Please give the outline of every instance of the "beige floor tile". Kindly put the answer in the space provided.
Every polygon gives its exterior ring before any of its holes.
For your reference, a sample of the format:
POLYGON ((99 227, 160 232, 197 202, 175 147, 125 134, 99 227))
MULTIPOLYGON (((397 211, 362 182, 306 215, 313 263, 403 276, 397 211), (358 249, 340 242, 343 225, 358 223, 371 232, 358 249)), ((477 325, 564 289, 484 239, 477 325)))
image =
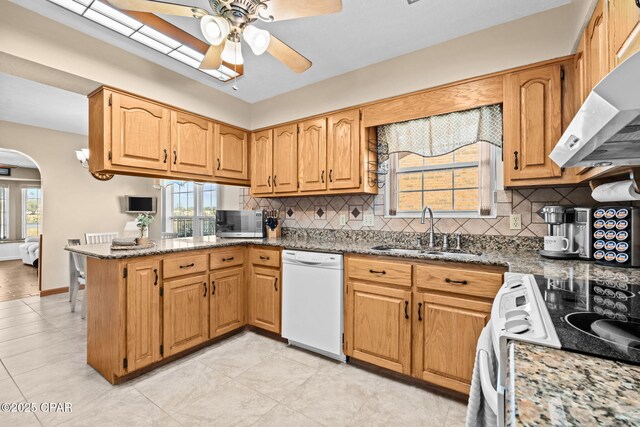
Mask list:
POLYGON ((196 360, 191 360, 160 372, 152 372, 135 383, 133 387, 168 413, 175 413, 199 397, 213 393, 222 385, 230 381, 230 378, 218 373, 196 360))
POLYGON ((32 311, 30 312, 21 314, 9 317, 0 318, 0 330, 10 327, 17 326, 37 321, 43 319, 37 312, 32 311))
POLYGON ((22 305, 17 305, 4 308, 0 308, 0 320, 5 318, 28 313, 35 313, 29 306, 25 304, 20 304, 22 305))
POLYGON ((50 345, 67 339, 66 336, 56 329, 52 329, 43 332, 15 339, 8 341, 0 342, 0 358, 3 358, 22 353, 32 350, 50 345))
POLYGON ((373 394, 360 409, 357 415, 351 420, 350 424, 356 426, 360 425, 375 426, 400 425, 443 426, 446 419, 450 401, 440 395, 433 392, 385 378, 377 386, 373 394))
POLYGON ((9 301, 0 301, 0 309, 3 309, 11 307, 15 307, 24 305, 24 303, 20 300, 11 300, 9 301))
POLYGON ((229 381, 207 394, 196 397, 183 408, 171 416, 182 424, 190 426, 197 425, 240 426, 251 425, 276 406, 277 402, 251 389, 229 381))
POLYGON ((294 391, 282 401, 283 405, 301 413, 325 425, 338 426, 347 425, 373 393, 382 378, 362 370, 343 364, 322 369, 294 391))
MULTIPOLYGON (((21 402, 25 400, 20 391, 11 378, 7 378, 0 380, 0 403, 14 403, 21 402)), ((0 419, 2 418, 2 414, 0 411, 0 419)))
POLYGON ((0 381, 4 380, 10 377, 9 374, 2 363, 0 363, 0 381))
POLYGON ((32 322, 22 325, 5 328, 0 330, 0 343, 24 337, 35 334, 54 329, 54 326, 48 322, 42 319, 37 321, 32 322))
MULTIPOLYGON (((40 424, 33 413, 7 412, 0 412, 0 425, 15 427, 24 426, 39 426, 40 424)), ((5 403, 23 403, 25 400, 20 391, 11 378, 6 379, 0 380, 0 402, 5 403)), ((0 369, 2 369, 1 364, 0 369)))
POLYGON ((2 361, 11 375, 14 376, 54 363, 66 360, 83 353, 78 345, 67 339, 46 346, 3 358, 2 361))
POLYGON ((291 346, 286 346, 278 353, 287 358, 311 367, 316 368, 321 368, 329 366, 333 366, 342 363, 319 355, 313 354, 307 351, 291 346))
POLYGON ((262 417, 253 425, 258 427, 320 427, 321 424, 299 413, 281 405, 278 405, 262 417))
POLYGON ((173 419, 165 412, 136 390, 132 388, 126 388, 120 389, 116 387, 101 397, 73 412, 61 425, 66 426, 154 426, 179 426, 178 422, 173 419))
POLYGON ((236 381, 278 401, 284 398, 318 371, 318 369, 307 366, 282 356, 280 352, 270 356, 246 371, 236 378, 236 381))
POLYGON ((466 425, 466 421, 467 405, 463 403, 456 401, 451 401, 445 424, 445 426, 450 427, 463 427, 466 425))

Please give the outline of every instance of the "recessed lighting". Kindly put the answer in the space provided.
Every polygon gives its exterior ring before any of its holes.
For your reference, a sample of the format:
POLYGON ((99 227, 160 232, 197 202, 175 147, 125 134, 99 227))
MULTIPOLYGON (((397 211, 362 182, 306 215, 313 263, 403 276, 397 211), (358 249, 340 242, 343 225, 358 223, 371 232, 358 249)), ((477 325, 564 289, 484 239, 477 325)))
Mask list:
POLYGON ((135 32, 135 33, 131 35, 131 38, 139 42, 160 52, 166 55, 174 49, 161 43, 139 32, 135 32))
POLYGON ((87 9, 83 16, 108 28, 129 37, 135 30, 117 21, 102 14, 91 9, 87 9))
POLYGON ((100 1, 95 0, 91 5, 90 8, 95 10, 135 30, 137 30, 144 25, 140 22, 113 8, 113 7, 107 5, 100 1))
POLYGON ((84 5, 72 0, 50 0, 51 2, 74 12, 78 14, 83 14, 86 9, 86 5, 84 5))
POLYGON ((610 166, 614 163, 608 161, 604 161, 602 162, 598 162, 593 165, 596 167, 605 167, 610 166))

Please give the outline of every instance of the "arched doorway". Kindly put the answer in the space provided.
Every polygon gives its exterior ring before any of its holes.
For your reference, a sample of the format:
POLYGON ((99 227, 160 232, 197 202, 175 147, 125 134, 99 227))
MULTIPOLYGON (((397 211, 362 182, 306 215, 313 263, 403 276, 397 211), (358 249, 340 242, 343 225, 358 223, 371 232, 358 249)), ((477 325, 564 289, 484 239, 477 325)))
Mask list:
POLYGON ((30 297, 39 295, 40 283, 42 220, 42 190, 40 169, 34 160, 21 152, 0 148, 0 302, 30 297))

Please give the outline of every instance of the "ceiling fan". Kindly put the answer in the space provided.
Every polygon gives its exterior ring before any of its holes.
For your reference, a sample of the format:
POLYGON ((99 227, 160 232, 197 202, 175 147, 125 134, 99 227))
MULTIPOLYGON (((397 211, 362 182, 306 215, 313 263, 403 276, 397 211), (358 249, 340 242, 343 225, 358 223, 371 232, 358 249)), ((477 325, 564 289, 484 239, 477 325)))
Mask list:
POLYGON ((256 21, 272 22, 340 12, 342 8, 342 0, 209 0, 213 14, 202 8, 150 0, 107 0, 114 6, 122 10, 192 17, 200 20, 200 25, 203 36, 210 45, 200 65, 200 70, 217 70, 223 61, 234 65, 242 65, 241 39, 245 40, 255 55, 261 55, 266 51, 298 74, 305 71, 313 64, 308 59, 268 32, 251 25, 256 21))

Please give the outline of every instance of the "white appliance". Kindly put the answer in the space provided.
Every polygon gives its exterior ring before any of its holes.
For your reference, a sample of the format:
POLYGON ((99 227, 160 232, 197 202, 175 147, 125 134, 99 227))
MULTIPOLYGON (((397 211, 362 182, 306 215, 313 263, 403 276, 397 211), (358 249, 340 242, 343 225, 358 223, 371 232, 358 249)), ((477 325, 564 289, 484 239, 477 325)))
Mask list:
POLYGON ((585 166, 640 165, 640 81, 640 52, 637 52, 613 70, 599 83, 595 86, 551 153, 550 158, 561 167, 585 166))
POLYGON ((506 273, 504 283, 498 292, 492 306, 491 319, 486 327, 491 336, 491 348, 479 349, 476 356, 480 374, 479 378, 483 396, 488 403, 491 409, 497 416, 498 426, 503 427, 505 423, 505 393, 507 389, 507 367, 514 365, 507 360, 512 354, 508 345, 509 340, 523 341, 555 348, 560 348, 560 341, 557 335, 543 298, 533 275, 529 275, 514 273, 506 273), (489 355, 488 351, 493 351, 499 367, 492 377, 489 365, 493 355, 489 355))
POLYGON ((338 254, 284 250, 283 255, 282 315, 282 336, 288 340, 290 344, 342 361, 346 360, 343 350, 344 313, 343 308, 343 256, 338 254))

